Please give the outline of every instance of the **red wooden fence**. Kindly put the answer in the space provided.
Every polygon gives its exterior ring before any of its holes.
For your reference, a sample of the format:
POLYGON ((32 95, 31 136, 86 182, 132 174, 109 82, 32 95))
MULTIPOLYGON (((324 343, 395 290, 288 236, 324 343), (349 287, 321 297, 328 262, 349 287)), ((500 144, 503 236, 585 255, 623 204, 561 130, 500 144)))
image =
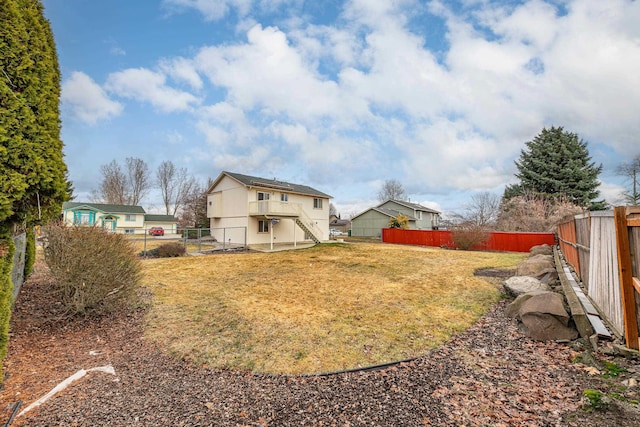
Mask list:
MULTIPOLYGON (((528 252, 534 246, 544 244, 555 245, 555 237, 554 233, 529 233, 507 232, 491 232, 489 240, 484 244, 477 247, 474 249, 497 251, 528 252)), ((382 229, 382 241, 388 243, 454 248, 457 248, 452 238, 451 231, 447 230, 411 230, 388 228, 382 229)))

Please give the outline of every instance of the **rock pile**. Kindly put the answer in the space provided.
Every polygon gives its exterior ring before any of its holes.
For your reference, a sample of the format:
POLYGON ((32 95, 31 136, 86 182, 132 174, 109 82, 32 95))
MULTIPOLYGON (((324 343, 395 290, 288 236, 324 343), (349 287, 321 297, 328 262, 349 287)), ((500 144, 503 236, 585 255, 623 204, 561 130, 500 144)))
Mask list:
POLYGON ((558 286, 558 275, 552 253, 552 248, 548 245, 534 246, 530 251, 530 257, 518 265, 515 276, 508 279, 503 283, 507 293, 516 299, 505 309, 508 316, 518 319, 520 330, 527 336, 535 340, 543 341, 552 340, 572 340, 578 338, 578 332, 572 324, 570 315, 565 307, 563 294, 554 291, 553 289, 558 286))

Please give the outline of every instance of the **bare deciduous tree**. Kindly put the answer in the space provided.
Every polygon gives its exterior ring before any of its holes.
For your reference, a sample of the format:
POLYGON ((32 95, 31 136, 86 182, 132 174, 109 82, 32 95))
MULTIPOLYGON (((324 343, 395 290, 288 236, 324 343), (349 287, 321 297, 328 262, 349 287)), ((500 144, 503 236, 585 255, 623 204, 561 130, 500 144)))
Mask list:
POLYGON ((196 184, 194 177, 189 177, 186 168, 176 168, 174 164, 170 161, 165 161, 160 164, 156 173, 157 181, 160 188, 167 215, 175 215, 184 204, 187 198, 196 184))
POLYGON ((149 169, 146 163, 142 159, 129 157, 126 159, 127 175, 129 194, 129 198, 128 200, 130 205, 138 205, 148 193, 151 186, 151 179, 149 169))
POLYGON ((493 193, 487 191, 475 194, 471 197, 471 201, 466 206, 466 212, 465 219, 480 227, 489 227, 495 225, 500 211, 500 197, 493 193))
POLYGON ((636 155, 631 161, 623 163, 616 168, 616 173, 626 179, 631 188, 626 190, 621 194, 623 203, 634 206, 640 205, 640 155, 636 155))
POLYGON ((99 188, 92 191, 92 197, 93 201, 111 204, 118 204, 122 205, 127 204, 126 176, 123 172, 121 167, 115 159, 109 163, 100 167, 102 178, 99 188))
POLYGON ((336 208, 334 204, 332 203, 330 203, 329 208, 329 215, 330 217, 334 215, 337 216, 338 216, 338 213, 336 208))
POLYGON ((196 182, 190 193, 186 198, 181 211, 180 220, 180 224, 185 227, 206 228, 210 226, 207 216, 207 196, 206 192, 213 182, 213 180, 209 177, 206 187, 196 182))
POLYGON ((395 180, 386 180, 378 194, 378 201, 383 202, 388 200, 392 200, 407 201, 407 195, 405 190, 403 186, 399 181, 395 180))
POLYGON ((127 158, 125 163, 126 165, 126 172, 116 160, 100 167, 102 178, 99 188, 92 191, 92 198, 94 201, 111 204, 130 205, 138 205, 147 194, 150 188, 149 168, 143 160, 136 158, 127 158))

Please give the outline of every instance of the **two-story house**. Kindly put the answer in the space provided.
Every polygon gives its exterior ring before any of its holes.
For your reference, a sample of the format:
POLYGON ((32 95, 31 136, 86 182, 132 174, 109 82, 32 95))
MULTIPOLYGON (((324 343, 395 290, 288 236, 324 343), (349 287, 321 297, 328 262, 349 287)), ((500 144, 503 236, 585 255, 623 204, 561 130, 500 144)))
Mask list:
POLYGON ((382 228, 387 228, 390 220, 401 214, 407 216, 410 229, 425 229, 429 230, 438 228, 441 220, 440 212, 434 210, 421 205, 409 202, 396 200, 387 200, 379 205, 369 209, 357 215, 351 219, 351 230, 352 236, 365 237, 381 237, 382 232, 382 228))
POLYGON ((329 240, 329 204, 330 196, 308 186, 223 171, 213 183, 207 191, 207 216, 210 220, 211 234, 220 242, 244 242, 248 245, 285 243, 295 245, 299 242, 310 241, 319 242, 329 240))

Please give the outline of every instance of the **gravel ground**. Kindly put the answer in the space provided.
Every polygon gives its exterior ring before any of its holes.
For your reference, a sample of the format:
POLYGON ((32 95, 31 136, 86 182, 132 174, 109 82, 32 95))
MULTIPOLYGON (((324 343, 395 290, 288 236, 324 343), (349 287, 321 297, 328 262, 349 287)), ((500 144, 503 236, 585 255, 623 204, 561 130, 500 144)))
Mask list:
POLYGON ((143 337, 145 309, 127 313, 120 313, 108 319, 83 319, 70 322, 44 322, 51 314, 38 289, 46 280, 35 274, 16 303, 8 356, 4 363, 7 376, 0 398, 2 423, 10 418, 12 404, 21 400, 24 408, 44 395, 57 384, 80 369, 111 365, 116 373, 91 372, 37 408, 13 420, 15 426, 367 426, 640 426, 640 414, 632 405, 619 402, 638 399, 637 387, 625 387, 621 382, 640 373, 639 362, 588 353, 579 342, 568 344, 534 342, 519 334, 515 321, 504 316, 506 301, 496 305, 470 329, 416 360, 379 370, 310 377, 271 376, 207 368, 174 359, 149 343, 143 337), (602 408, 589 412, 582 408, 584 389, 596 389, 619 397, 602 408), (606 378, 596 369, 606 357, 628 371, 614 378, 606 378), (593 363, 575 363, 576 359, 593 363))

